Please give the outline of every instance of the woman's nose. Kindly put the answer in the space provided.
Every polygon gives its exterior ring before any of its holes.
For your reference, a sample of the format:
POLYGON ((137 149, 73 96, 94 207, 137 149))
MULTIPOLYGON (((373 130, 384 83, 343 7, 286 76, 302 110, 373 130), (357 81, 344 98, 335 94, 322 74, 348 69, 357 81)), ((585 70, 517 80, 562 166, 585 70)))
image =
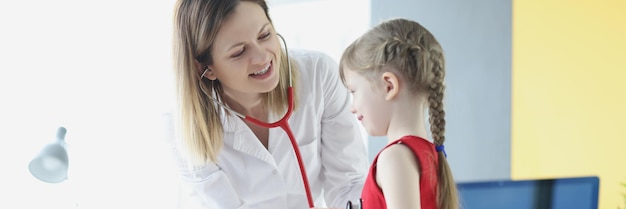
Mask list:
POLYGON ((254 64, 264 65, 265 64, 270 60, 270 53, 266 50, 264 49, 262 45, 254 44, 251 48, 250 52, 251 56, 251 63, 254 64))

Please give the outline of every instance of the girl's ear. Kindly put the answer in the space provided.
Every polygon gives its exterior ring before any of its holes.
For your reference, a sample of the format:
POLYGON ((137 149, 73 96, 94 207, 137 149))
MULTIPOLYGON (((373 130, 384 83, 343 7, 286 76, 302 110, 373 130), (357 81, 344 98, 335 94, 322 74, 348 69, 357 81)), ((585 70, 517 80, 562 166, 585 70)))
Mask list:
POLYGON ((384 72, 381 76, 381 77, 383 81, 386 92, 385 100, 389 101, 393 99, 398 95, 399 91, 399 80, 395 73, 389 72, 384 72))

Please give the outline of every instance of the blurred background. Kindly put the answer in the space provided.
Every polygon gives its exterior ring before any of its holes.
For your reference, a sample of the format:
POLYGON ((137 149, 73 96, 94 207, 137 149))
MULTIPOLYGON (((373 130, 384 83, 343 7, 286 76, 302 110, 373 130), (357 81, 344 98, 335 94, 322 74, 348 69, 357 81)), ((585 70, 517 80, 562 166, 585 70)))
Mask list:
MULTIPOLYGON (((454 175, 459 182, 505 179, 553 178, 594 175, 600 177, 600 208, 625 207, 622 183, 626 182, 626 139, 622 129, 626 126, 626 39, 626 2, 617 0, 546 1, 532 0, 447 0, 443 1, 403 0, 268 0, 272 17, 278 31, 285 36, 290 48, 304 48, 326 52, 338 61, 343 49, 353 40, 373 25, 392 17, 402 17, 418 21, 436 36, 444 48, 447 64, 447 91, 445 103, 447 126, 447 153, 454 175)), ((174 0, 94 1, 65 0, 51 1, 0 1, 0 126, 3 144, 0 148, 0 163, 3 167, 0 182, 0 208, 177 208, 178 178, 162 135, 161 115, 173 101, 171 76, 171 25, 174 0), (54 141, 59 126, 67 128, 66 140, 70 159, 68 180, 58 184, 49 184, 37 180, 28 172, 28 163, 46 144, 54 141)), ((366 137, 371 159, 387 141, 381 137, 366 137)))

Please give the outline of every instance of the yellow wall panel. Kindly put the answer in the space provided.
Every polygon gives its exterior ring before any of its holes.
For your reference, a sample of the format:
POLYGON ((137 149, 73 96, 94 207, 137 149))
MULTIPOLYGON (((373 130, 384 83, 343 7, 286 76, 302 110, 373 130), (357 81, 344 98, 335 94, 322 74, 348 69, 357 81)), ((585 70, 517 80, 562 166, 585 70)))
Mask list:
POLYGON ((554 0, 513 0, 513 22, 512 123, 511 174, 513 179, 518 179, 596 175, 600 177, 600 208, 611 208, 624 207, 625 200, 622 195, 626 190, 619 184, 626 181, 626 0, 580 0, 576 1, 554 0))

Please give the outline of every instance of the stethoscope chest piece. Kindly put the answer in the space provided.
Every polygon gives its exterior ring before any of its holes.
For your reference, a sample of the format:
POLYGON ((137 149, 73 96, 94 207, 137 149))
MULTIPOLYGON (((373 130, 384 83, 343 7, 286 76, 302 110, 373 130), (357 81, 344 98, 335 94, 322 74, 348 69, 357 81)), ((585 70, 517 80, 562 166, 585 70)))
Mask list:
POLYGON ((360 198, 358 203, 353 203, 352 201, 348 201, 346 207, 346 209, 363 209, 362 204, 362 198, 361 200, 360 198))

